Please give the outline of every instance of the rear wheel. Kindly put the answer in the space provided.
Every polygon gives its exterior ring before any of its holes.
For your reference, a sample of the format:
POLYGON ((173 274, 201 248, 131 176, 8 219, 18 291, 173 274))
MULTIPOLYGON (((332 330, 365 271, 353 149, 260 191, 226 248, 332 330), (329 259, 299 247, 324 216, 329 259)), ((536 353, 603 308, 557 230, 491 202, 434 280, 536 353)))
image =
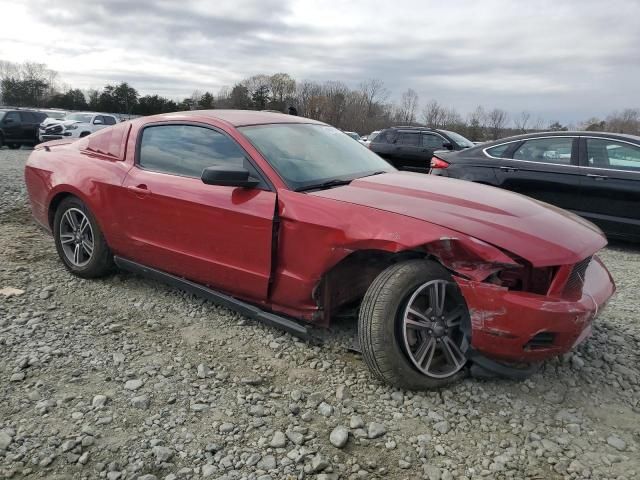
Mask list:
POLYGON ((60 204, 56 212, 54 220, 54 235, 56 248, 61 259, 69 271, 83 278, 93 278, 105 275, 112 269, 113 263, 112 256, 101 231, 91 211, 77 197, 67 197, 60 204))
POLYGON ((465 376, 466 352, 468 347, 469 315, 466 304, 457 286, 446 269, 434 262, 422 260, 412 260, 393 265, 381 273, 368 289, 363 300, 359 317, 358 333, 364 359, 375 377, 383 381, 403 388, 414 389, 437 388, 454 382, 465 376))

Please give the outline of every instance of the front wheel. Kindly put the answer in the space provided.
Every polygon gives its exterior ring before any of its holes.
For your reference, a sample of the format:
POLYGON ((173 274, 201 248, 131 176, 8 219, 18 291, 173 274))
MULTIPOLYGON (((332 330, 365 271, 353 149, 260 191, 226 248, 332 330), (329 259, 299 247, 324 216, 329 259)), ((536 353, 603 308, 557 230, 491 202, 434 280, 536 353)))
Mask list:
POLYGON ((54 237, 57 251, 66 268, 76 275, 85 278, 93 278, 103 276, 112 269, 113 263, 111 252, 97 223, 92 213, 81 200, 75 197, 67 197, 60 204, 56 212, 54 220, 54 237))
POLYGON ((458 287, 447 270, 435 262, 423 260, 410 260, 390 266, 375 279, 364 296, 359 315, 358 334, 364 359, 374 376, 387 383, 403 388, 418 390, 436 388, 455 382, 465 375, 466 354, 470 319, 466 304, 458 287))

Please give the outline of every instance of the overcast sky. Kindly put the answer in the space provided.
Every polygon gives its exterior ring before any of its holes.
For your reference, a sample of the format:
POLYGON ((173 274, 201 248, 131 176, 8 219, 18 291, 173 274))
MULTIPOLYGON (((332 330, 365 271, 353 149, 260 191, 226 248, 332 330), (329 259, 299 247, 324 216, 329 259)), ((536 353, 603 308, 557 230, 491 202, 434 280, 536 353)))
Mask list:
POLYGON ((299 80, 342 80, 354 88, 363 79, 381 78, 396 100, 409 86, 418 92, 421 105, 434 98, 465 113, 480 105, 503 108, 513 114, 526 110, 541 118, 572 122, 594 115, 603 116, 617 109, 640 106, 640 0, 454 0, 444 1, 310 0, 233 0, 199 1, 107 0, 0 0, 0 59, 21 62, 26 60, 41 62, 58 71, 63 82, 81 88, 98 88, 109 82, 129 81, 142 94, 157 93, 174 98, 188 96, 194 89, 214 91, 253 74, 287 72, 299 80))

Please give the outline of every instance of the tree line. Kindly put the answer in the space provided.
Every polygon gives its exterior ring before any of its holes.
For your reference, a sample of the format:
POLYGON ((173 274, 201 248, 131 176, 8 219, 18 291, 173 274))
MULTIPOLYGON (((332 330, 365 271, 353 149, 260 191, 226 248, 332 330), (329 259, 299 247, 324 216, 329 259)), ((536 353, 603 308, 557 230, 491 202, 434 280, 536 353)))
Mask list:
POLYGON ((390 101, 391 93, 379 79, 364 80, 355 89, 340 81, 298 81, 286 73, 253 75, 233 85, 220 88, 217 93, 195 90, 192 95, 179 101, 155 94, 140 95, 138 91, 126 82, 85 91, 61 83, 57 73, 43 64, 28 62, 19 64, 0 60, 0 104, 21 107, 56 108, 66 110, 88 110, 131 115, 147 115, 177 111, 220 108, 287 111, 288 107, 294 107, 298 114, 328 123, 344 130, 365 134, 393 125, 419 125, 456 131, 474 141, 495 139, 514 134, 545 130, 562 130, 575 129, 608 131, 640 135, 640 108, 630 108, 620 112, 613 112, 604 119, 592 117, 577 125, 563 125, 557 121, 546 121, 540 118, 534 119, 527 110, 513 116, 501 108, 487 108, 480 106, 465 115, 432 99, 421 106, 417 92, 410 88, 401 94, 399 102, 390 101))

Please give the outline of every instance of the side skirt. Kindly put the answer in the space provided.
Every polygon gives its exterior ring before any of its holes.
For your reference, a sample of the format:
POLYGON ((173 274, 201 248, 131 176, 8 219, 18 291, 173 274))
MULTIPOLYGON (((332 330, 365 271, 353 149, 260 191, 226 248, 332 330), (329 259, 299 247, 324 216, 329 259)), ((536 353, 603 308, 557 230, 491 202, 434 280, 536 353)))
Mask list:
POLYGON ((180 277, 116 256, 113 260, 119 268, 152 279, 165 283, 182 290, 204 298, 216 304, 226 307, 253 319, 260 321, 268 325, 282 329, 295 336, 311 342, 317 343, 318 339, 310 333, 310 328, 293 320, 263 310, 255 306, 180 277))

